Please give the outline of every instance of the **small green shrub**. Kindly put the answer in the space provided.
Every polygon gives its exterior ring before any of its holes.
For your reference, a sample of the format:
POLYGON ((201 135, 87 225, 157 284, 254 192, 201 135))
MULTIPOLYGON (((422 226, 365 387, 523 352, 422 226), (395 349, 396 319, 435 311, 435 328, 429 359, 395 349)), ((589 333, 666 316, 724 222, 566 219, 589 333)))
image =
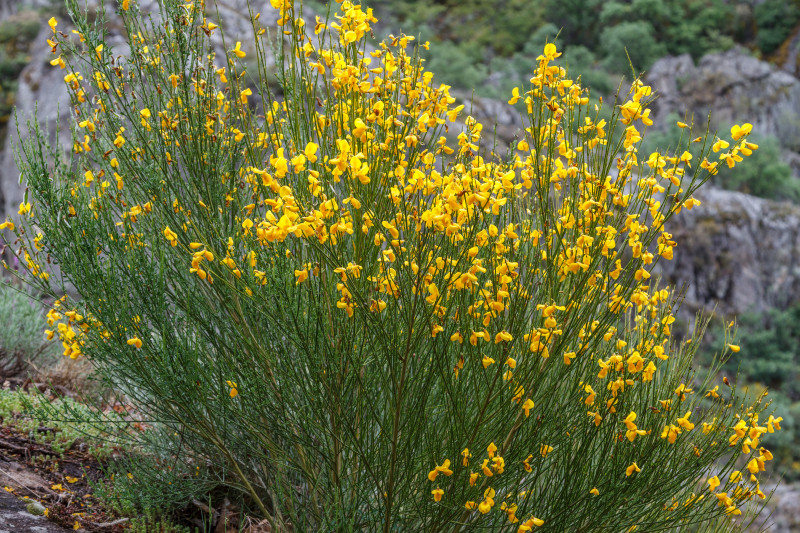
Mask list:
POLYGON ((37 392, 30 393, 0 389, 0 419, 4 425, 10 426, 21 433, 27 433, 33 441, 49 445, 55 453, 60 454, 71 448, 78 441, 86 442, 90 453, 98 459, 107 459, 122 443, 109 435, 114 425, 120 425, 123 421, 114 413, 99 413, 83 404, 69 398, 62 398, 51 402, 37 392), (38 431, 43 422, 51 431, 42 432, 38 431))
POLYGON ((0 324, 4 325, 0 329, 0 379, 17 375, 29 369, 32 363, 51 363, 56 356, 55 349, 52 342, 48 342, 42 333, 41 327, 44 322, 44 315, 41 305, 28 294, 9 284, 0 282, 0 324))
POLYGON ((16 79, 27 64, 27 60, 23 54, 16 54, 9 56, 0 49, 0 78, 2 78, 1 84, 4 86, 16 79))
POLYGON ((600 43, 604 55, 603 60, 604 65, 609 69, 616 72, 625 73, 631 72, 631 68, 636 71, 647 69, 655 60, 666 54, 666 47, 655 39, 653 27, 648 22, 642 21, 624 22, 617 25, 608 27, 601 32, 600 43))
POLYGON ((195 533, 198 528, 191 528, 184 526, 178 526, 166 519, 160 518, 155 518, 137 517, 132 519, 125 529, 126 533, 195 533))
POLYGON ((756 5, 754 15, 758 29, 757 34, 757 43, 763 53, 769 54, 775 51, 789 36, 800 18, 800 9, 794 0, 766 0, 756 5))
POLYGON ((197 464, 191 469, 185 469, 186 463, 175 455, 183 452, 179 442, 153 441, 153 434, 146 436, 151 439, 146 453, 135 449, 109 462, 105 469, 105 479, 95 484, 93 488, 93 494, 104 506, 120 516, 146 518, 153 521, 165 519, 175 515, 196 499, 201 501, 218 485, 209 479, 209 473, 205 464, 197 464))
POLYGON ((487 69, 481 61, 463 47, 448 42, 444 42, 438 46, 427 62, 426 68, 445 79, 452 80, 453 86, 460 88, 471 88, 481 85, 487 77, 487 69))
POLYGON ((0 44, 8 43, 23 44, 29 43, 35 39, 41 27, 40 15, 37 11, 23 10, 12 15, 0 23, 0 44))

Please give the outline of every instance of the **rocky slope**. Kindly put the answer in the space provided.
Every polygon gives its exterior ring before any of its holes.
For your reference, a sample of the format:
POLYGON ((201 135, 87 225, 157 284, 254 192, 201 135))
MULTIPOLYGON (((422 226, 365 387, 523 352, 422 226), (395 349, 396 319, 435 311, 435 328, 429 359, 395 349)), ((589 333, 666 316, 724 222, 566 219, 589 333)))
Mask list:
POLYGON ((647 81, 657 90, 658 98, 652 107, 655 122, 663 121, 670 112, 682 117, 694 115, 695 123, 704 126, 710 112, 712 128, 723 127, 744 121, 752 123, 754 132, 777 136, 786 148, 793 149, 800 147, 800 115, 800 82, 795 76, 770 64, 751 56, 746 49, 736 47, 725 52, 708 55, 700 59, 696 66, 688 54, 676 57, 666 57, 657 61, 647 73, 647 81))
POLYGON ((725 313, 761 312, 773 307, 784 309, 800 300, 800 207, 789 203, 778 203, 735 192, 706 187, 701 189, 697 196, 703 204, 690 211, 682 211, 671 223, 669 228, 678 243, 673 260, 660 263, 662 274, 672 285, 686 288, 685 312, 693 312, 703 308, 709 309, 717 306, 718 311, 725 313))

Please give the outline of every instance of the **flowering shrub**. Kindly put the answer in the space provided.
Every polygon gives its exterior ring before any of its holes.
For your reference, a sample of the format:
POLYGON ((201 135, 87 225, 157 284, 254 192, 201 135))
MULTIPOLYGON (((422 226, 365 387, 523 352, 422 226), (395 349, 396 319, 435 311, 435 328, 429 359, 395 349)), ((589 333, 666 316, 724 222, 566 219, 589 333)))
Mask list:
POLYGON ((53 65, 64 68, 75 114, 72 155, 50 148, 36 128, 20 159, 29 194, 20 209, 16 246, 31 281, 50 293, 71 283, 83 298, 62 298, 49 314, 50 334, 62 339, 67 357, 88 357, 100 375, 129 398, 149 423, 196 459, 205 459, 278 531, 510 531, 677 530, 691 524, 712 528, 761 492, 758 475, 773 456, 758 444, 762 435, 780 428, 779 419, 764 416, 764 402, 746 406, 737 391, 694 380, 690 367, 695 344, 670 340, 676 296, 650 276, 658 259, 670 259, 676 244, 665 226, 671 216, 698 203, 691 194, 721 165, 733 166, 757 147, 747 141, 750 125, 733 127, 730 140, 698 138, 702 154, 636 153, 649 117, 650 88, 637 81, 606 122, 579 83, 569 79, 551 43, 535 61, 529 87, 515 89, 511 101, 527 104, 526 128, 507 154, 493 154, 482 124, 464 115, 464 108, 422 67, 409 36, 393 37, 371 49, 366 47, 372 11, 344 0, 337 15, 307 24, 292 1, 273 0, 282 34, 276 44, 281 95, 271 93, 266 81, 264 31, 256 26, 255 65, 246 74, 242 62, 251 52, 225 41, 227 57, 216 57, 209 37, 220 31, 201 2, 164 2, 160 21, 145 24, 135 1, 124 0, 119 7, 130 39, 130 53, 119 57, 103 39, 103 26, 75 18, 78 40, 52 26, 53 65))

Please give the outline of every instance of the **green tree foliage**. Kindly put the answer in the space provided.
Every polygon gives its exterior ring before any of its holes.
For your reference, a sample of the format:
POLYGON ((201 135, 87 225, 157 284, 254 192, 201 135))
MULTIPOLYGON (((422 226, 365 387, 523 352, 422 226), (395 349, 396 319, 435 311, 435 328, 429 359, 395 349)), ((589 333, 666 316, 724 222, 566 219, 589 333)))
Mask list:
POLYGON ((547 0, 546 16, 548 21, 561 29, 561 35, 566 45, 573 44, 582 45, 592 49, 596 49, 600 32, 602 28, 598 23, 598 18, 605 3, 603 0, 547 0))
POLYGON ((475 50, 475 47, 459 46, 452 42, 446 41, 434 47, 435 52, 431 54, 426 66, 444 80, 452 80, 451 84, 458 88, 470 88, 479 87, 485 81, 488 70, 484 64, 474 56, 478 54, 470 54, 470 49, 475 50))
POLYGON ((476 0, 400 0, 377 6, 377 14, 386 16, 388 21, 394 20, 406 32, 412 34, 419 28, 426 26, 431 30, 423 33, 422 38, 434 41, 452 41, 456 46, 463 45, 476 46, 485 51, 486 57, 490 58, 496 55, 509 56, 522 48, 528 39, 545 21, 543 5, 539 2, 531 2, 527 0, 499 0, 491 2, 476 0))
POLYGON ((602 28, 613 28, 619 25, 634 22, 647 23, 651 28, 650 32, 629 33, 629 38, 625 43, 630 49, 640 45, 649 46, 648 42, 652 39, 664 46, 664 52, 673 55, 688 53, 695 59, 707 53, 730 47, 734 42, 729 38, 725 38, 734 28, 734 9, 732 4, 718 0, 614 0, 604 4, 597 23, 602 28))
POLYGON ((800 9, 794 0, 767 0, 757 5, 754 12, 757 29, 757 43, 762 52, 769 54, 776 50, 786 39, 790 34, 800 18, 800 9))
POLYGON ((606 71, 598 66, 596 56, 587 48, 580 45, 574 45, 567 48, 564 53, 564 62, 568 66, 570 73, 575 76, 580 75, 582 84, 589 87, 599 95, 605 95, 612 94, 617 87, 614 82, 614 78, 606 71))
MULTIPOLYGON (((758 395, 766 385, 775 407, 784 418, 782 424, 786 431, 770 434, 766 442, 776 450, 782 466, 782 473, 793 479, 800 477, 800 451, 795 444, 800 441, 800 305, 794 305, 786 309, 771 309, 763 313, 746 313, 737 319, 738 327, 737 337, 743 356, 733 356, 724 364, 724 371, 731 376, 739 373, 740 384, 750 389, 754 395, 758 395)), ((711 361, 714 353, 719 353, 724 350, 726 341, 722 325, 718 323, 710 330, 698 360, 702 363, 711 361)))
POLYGON ((603 29, 600 38, 601 48, 604 54, 603 64, 609 69, 616 72, 638 72, 646 69, 657 59, 665 54, 666 48, 664 44, 659 42, 655 39, 653 27, 648 22, 642 21, 625 22, 603 29))

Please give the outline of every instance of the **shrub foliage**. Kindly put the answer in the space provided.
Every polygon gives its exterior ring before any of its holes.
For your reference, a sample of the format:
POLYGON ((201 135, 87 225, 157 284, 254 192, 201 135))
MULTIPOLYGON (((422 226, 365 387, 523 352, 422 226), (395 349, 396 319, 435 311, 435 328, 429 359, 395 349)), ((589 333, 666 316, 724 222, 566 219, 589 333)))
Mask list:
POLYGON ((748 126, 732 128, 732 140, 705 143, 701 154, 637 154, 652 92, 638 80, 605 122, 581 85, 568 79, 554 44, 545 46, 526 87, 515 89, 512 101, 525 103, 525 130, 508 154, 493 154, 491 136, 449 94, 421 65, 412 37, 402 35, 368 46, 372 11, 344 0, 338 14, 306 23, 292 1, 273 0, 280 37, 274 44, 281 93, 273 94, 267 81, 266 35, 253 12, 256 43, 252 51, 224 40, 225 56, 216 56, 210 37, 221 32, 200 1, 163 2, 160 13, 144 18, 133 0, 119 4, 131 48, 122 56, 104 41, 103 16, 90 25, 69 0, 78 36, 60 32, 53 18, 51 44, 74 104, 71 154, 50 147, 36 125, 19 158, 28 191, 18 221, 1 224, 20 238, 14 247, 32 282, 50 294, 72 285, 82 298, 61 298, 48 319, 69 357, 87 357, 105 380, 135 404, 151 433, 175 434, 176 457, 206 460, 278 531, 574 531, 679 530, 696 523, 698 530, 715 530, 755 495, 763 497, 757 476, 772 455, 758 444, 762 435, 779 428, 779 419, 765 417, 762 399, 747 405, 735 388, 710 390, 690 372, 694 345, 669 340, 676 297, 649 274, 659 259, 670 259, 676 244, 664 226, 673 214, 698 203, 691 195, 722 164, 734 165, 748 152, 748 126), (244 71, 245 56, 257 59, 244 71))

